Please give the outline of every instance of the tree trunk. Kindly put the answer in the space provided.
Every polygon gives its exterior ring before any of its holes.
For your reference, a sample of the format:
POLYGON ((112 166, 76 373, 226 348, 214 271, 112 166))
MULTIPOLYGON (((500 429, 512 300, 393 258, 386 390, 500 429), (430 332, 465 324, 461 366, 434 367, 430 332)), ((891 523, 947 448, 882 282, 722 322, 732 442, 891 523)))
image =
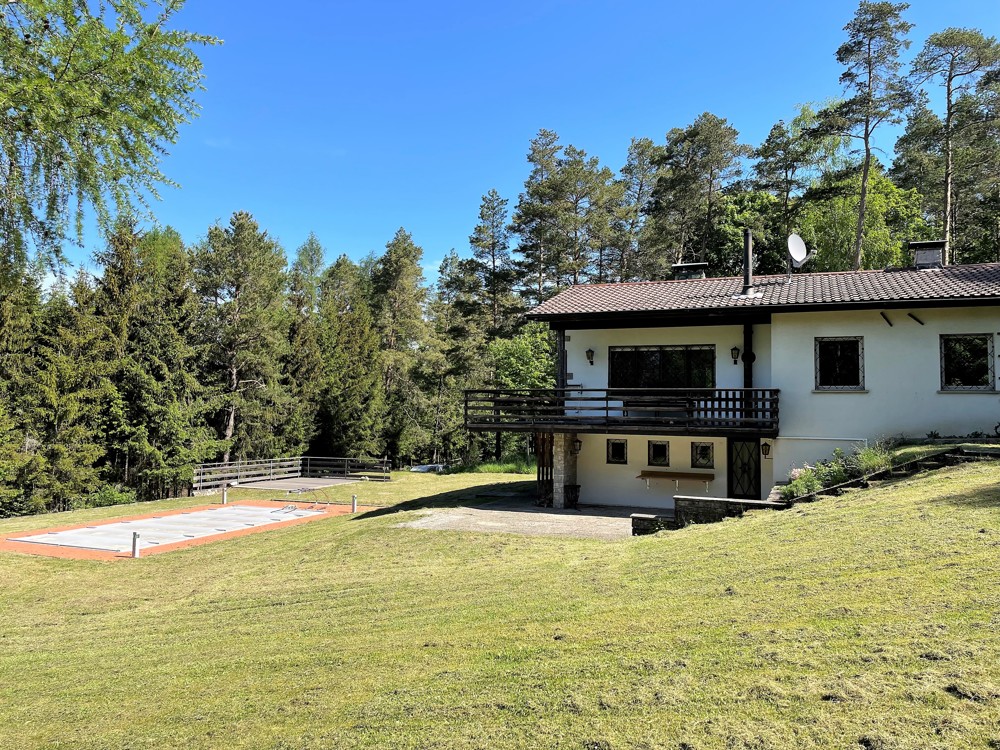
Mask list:
POLYGON ((238 384, 238 370, 234 367, 230 369, 230 394, 231 400, 229 405, 224 434, 224 439, 228 442, 222 459, 224 463, 229 462, 231 453, 231 444, 229 444, 235 431, 235 417, 236 411, 235 396, 238 384))
POLYGON ((860 270, 862 263, 862 245, 864 230, 864 225, 871 158, 870 137, 870 132, 866 123, 866 128, 864 141, 865 145, 865 156, 863 164, 861 187, 859 199, 858 214, 854 251, 853 270, 860 270))
POLYGON ((953 80, 950 74, 947 80, 945 132, 945 164, 944 229, 944 247, 942 255, 942 265, 948 265, 950 261, 951 250, 952 220, 952 193, 953 171, 953 155, 952 130, 953 108, 952 98, 953 92, 953 80))

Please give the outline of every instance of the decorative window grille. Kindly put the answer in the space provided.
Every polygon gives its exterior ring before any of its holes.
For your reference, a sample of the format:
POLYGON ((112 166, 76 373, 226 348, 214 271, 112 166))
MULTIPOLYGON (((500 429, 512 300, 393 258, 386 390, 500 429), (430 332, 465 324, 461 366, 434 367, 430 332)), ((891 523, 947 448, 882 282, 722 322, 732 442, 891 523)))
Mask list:
POLYGON ((863 337, 815 337, 815 390, 864 390, 864 356, 863 337))
POLYGON ((653 466, 669 466, 669 441, 648 441, 648 465, 653 466))
POLYGON ((691 468, 714 468, 714 444, 710 442, 693 442, 691 445, 691 468))
POLYGON ((940 342, 941 390, 980 390, 991 391, 995 390, 993 334, 941 334, 940 342))
POLYGON ((607 439, 607 464, 627 464, 627 440, 623 439, 607 439))
POLYGON ((656 346, 609 347, 608 382, 609 388, 715 388, 716 354, 714 345, 665 345, 656 346))

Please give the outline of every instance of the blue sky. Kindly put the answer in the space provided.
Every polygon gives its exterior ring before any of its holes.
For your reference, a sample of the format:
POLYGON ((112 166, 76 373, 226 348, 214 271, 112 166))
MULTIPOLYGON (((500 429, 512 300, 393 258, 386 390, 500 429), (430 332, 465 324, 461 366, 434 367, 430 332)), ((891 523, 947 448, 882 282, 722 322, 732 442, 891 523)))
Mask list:
MULTIPOLYGON (((342 252, 356 259, 381 248, 402 225, 425 250, 425 267, 434 269, 450 247, 465 255, 482 194, 495 187, 514 205, 528 171, 525 159, 528 143, 540 127, 550 128, 617 171, 632 137, 647 136, 661 143, 669 128, 685 126, 705 110, 727 118, 746 142, 757 146, 776 120, 794 117, 798 103, 822 101, 841 93, 834 53, 857 4, 853 1, 684 3, 645 1, 535 0, 528 2, 362 2, 189 0, 176 25, 221 37, 224 45, 203 50, 206 78, 201 117, 185 127, 162 168, 182 188, 165 188, 154 210, 161 224, 174 226, 192 244, 216 221, 226 222, 234 210, 248 210, 291 254, 314 230, 332 261, 342 252)), ((995 0, 914 0, 906 16, 914 25, 912 55, 929 33, 951 26, 975 26, 992 35, 1000 31, 1000 3, 995 0)), ((99 238, 91 232, 83 248, 67 248, 70 260, 85 265, 99 238)), ((882 144, 891 153, 893 135, 887 134, 882 144)))

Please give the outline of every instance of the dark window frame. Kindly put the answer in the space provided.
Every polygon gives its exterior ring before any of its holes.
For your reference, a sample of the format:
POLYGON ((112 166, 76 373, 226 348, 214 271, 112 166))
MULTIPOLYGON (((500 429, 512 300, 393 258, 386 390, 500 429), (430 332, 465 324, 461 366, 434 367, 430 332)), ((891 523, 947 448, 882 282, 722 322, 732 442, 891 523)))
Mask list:
POLYGON ((628 443, 627 439, 607 439, 606 448, 606 464, 623 465, 628 465, 628 443), (615 459, 612 455, 612 445, 621 445, 623 448, 623 456, 622 460, 615 459))
POLYGON ((994 342, 992 333, 972 333, 968 334, 939 334, 940 386, 942 391, 973 391, 996 392, 996 380, 994 362, 994 342), (946 361, 947 342, 955 339, 977 339, 986 341, 986 371, 985 376, 987 383, 978 385, 951 385, 947 384, 949 367, 946 361))
POLYGON ((670 467, 670 445, 669 441, 648 440, 647 443, 647 465, 653 466, 670 467), (653 445, 658 446, 663 446, 665 449, 665 458, 662 462, 654 461, 653 452, 653 445))
POLYGON ((608 385, 609 389, 648 388, 716 388, 717 357, 715 344, 684 344, 679 345, 608 346, 608 385), (690 356, 698 352, 707 354, 702 365, 708 365, 700 374, 709 374, 708 383, 693 384, 697 377, 696 356, 690 356), (669 372, 669 356, 683 355, 682 373, 678 379, 678 371, 669 372), (655 352, 656 356, 645 363, 636 355, 629 363, 623 355, 638 352, 655 352), (664 384, 671 374, 673 380, 682 380, 680 384, 664 384))
POLYGON ((830 336, 828 337, 814 337, 814 386, 816 391, 865 391, 864 336, 830 336), (830 342, 857 342, 858 348, 858 384, 821 384, 821 372, 823 368, 821 364, 821 345, 830 342))
POLYGON ((691 468, 715 469, 714 456, 714 443, 710 442, 704 442, 696 441, 691 443, 691 468), (707 462, 703 462, 697 457, 698 447, 708 447, 708 457, 707 462))

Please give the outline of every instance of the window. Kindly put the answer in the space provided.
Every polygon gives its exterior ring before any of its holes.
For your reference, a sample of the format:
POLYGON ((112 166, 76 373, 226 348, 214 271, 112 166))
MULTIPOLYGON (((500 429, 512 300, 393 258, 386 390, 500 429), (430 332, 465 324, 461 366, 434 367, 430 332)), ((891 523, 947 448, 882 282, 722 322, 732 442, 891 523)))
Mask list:
POLYGON ((993 334, 967 334, 955 335, 947 334, 940 336, 941 390, 995 390, 993 359, 993 334))
POLYGON ((707 442, 693 442, 691 445, 691 468, 714 468, 714 444, 707 442))
POLYGON ((671 345, 662 346, 609 347, 608 382, 609 388, 715 388, 715 345, 671 345))
POLYGON ((627 464, 627 440, 623 439, 607 439, 607 464, 627 464))
POLYGON ((864 390, 863 337, 816 337, 815 342, 815 389, 820 390, 864 390))
POLYGON ((665 441, 648 441, 648 465, 653 466, 669 466, 669 442, 665 441))

